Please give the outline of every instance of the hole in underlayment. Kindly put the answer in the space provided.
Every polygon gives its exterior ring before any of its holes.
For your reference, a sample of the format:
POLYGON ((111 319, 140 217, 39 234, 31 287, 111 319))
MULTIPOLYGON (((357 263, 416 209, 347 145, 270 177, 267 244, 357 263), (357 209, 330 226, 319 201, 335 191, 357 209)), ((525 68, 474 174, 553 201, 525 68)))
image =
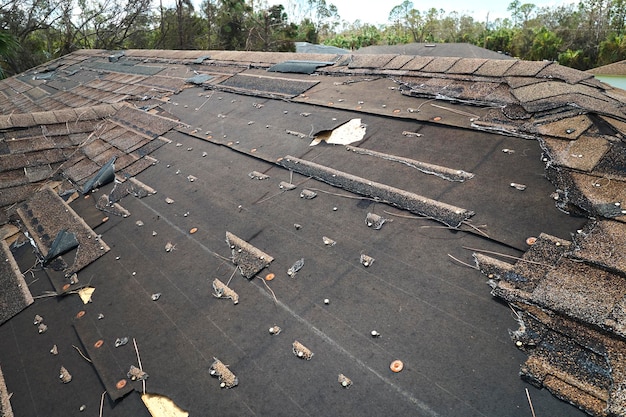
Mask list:
POLYGON ((310 144, 310 146, 314 146, 322 142, 326 142, 327 144, 342 145, 347 145, 362 140, 366 132, 366 125, 362 123, 361 119, 353 119, 331 130, 324 130, 316 134, 313 140, 310 144))
POLYGON ((143 394, 141 398, 152 417, 186 417, 190 414, 179 407, 169 398, 165 396, 156 394, 143 394))

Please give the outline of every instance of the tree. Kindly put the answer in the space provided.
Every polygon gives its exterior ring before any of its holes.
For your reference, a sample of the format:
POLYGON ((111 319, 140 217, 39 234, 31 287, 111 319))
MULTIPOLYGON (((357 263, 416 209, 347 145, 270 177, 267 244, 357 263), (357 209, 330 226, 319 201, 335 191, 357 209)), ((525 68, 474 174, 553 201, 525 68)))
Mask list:
POLYGON ((0 31, 0 78, 5 78, 5 73, 4 66, 6 61, 9 57, 13 58, 19 46, 16 40, 9 33, 0 31))

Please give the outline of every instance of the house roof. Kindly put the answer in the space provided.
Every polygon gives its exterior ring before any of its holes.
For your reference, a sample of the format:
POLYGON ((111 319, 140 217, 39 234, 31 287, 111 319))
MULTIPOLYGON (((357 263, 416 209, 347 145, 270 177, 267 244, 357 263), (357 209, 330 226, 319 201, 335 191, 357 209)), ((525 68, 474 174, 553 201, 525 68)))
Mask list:
POLYGON ((593 415, 621 415, 624 410, 623 384, 625 268, 620 249, 624 244, 624 92, 597 81, 592 75, 547 62, 396 55, 321 55, 223 51, 82 50, 0 82, 0 196, 3 263, 0 304, 0 361, 5 389, 0 389, 1 411, 24 415, 66 415, 80 409, 105 410, 104 415, 148 415, 147 407, 163 395, 190 414, 284 415, 305 414, 414 415, 528 415, 528 399, 546 415, 578 415, 573 405, 593 415), (403 371, 391 366, 394 359, 403 361, 403 371))
POLYGON ((626 60, 610 64, 599 67, 593 68, 587 71, 588 72, 595 75, 612 75, 616 76, 621 75, 621 76, 626 75, 626 60))
POLYGON ((410 44, 390 45, 373 45, 358 49, 353 53, 364 54, 395 54, 411 56, 458 57, 465 58, 473 58, 496 59, 511 60, 513 58, 505 54, 467 43, 408 43, 410 44))

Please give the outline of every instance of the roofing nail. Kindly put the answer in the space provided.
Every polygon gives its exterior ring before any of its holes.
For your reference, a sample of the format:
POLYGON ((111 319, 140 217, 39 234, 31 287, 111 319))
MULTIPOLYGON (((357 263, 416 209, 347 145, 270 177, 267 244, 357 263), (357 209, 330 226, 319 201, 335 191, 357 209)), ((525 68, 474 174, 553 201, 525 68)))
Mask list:
POLYGON ((155 293, 151 295, 151 297, 152 301, 156 301, 160 299, 161 295, 161 293, 155 293))
POLYGON ((323 301, 325 305, 329 305, 330 304, 330 300, 327 298, 323 300, 323 301))
POLYGON ((510 186, 518 190, 523 191, 528 187, 526 185, 512 182, 511 184, 510 182, 510 186))
POLYGON ((45 333, 46 332, 48 327, 44 323, 40 323, 38 327, 38 333, 41 334, 45 333))
POLYGON ((338 382, 340 383, 342 387, 347 388, 348 388, 353 384, 351 379, 342 374, 339 374, 338 378, 338 382))
POLYGON ((43 317, 39 315, 35 315, 34 318, 33 324, 36 325, 38 325, 42 323, 43 321, 43 317))
POLYGON ((282 330, 279 326, 275 325, 274 326, 269 328, 269 333, 273 335, 278 335, 282 330))
POLYGON ((370 334, 371 334, 371 336, 375 338, 380 337, 381 337, 381 335, 378 331, 374 330, 372 330, 370 334))
POLYGON ((53 355, 57 355, 58 353, 58 348, 56 344, 51 348, 50 353, 53 355))
POLYGON ((145 226, 144 225, 143 221, 139 220, 138 220, 134 223, 139 227, 145 226))
POLYGON ((336 241, 332 239, 325 236, 322 237, 322 238, 324 245, 329 246, 334 246, 336 245, 336 241))

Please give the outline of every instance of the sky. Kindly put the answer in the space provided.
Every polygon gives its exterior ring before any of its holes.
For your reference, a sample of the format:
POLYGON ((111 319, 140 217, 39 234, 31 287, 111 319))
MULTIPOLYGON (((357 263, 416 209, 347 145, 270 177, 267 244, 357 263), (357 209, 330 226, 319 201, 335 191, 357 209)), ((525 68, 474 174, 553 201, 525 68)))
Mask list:
MULTIPOLYGON (((479 22, 486 21, 488 13, 490 21, 500 18, 511 17, 507 9, 512 0, 480 0, 476 1, 460 0, 441 0, 437 2, 421 2, 417 0, 413 0, 414 8, 422 12, 434 7, 445 10, 446 14, 455 11, 462 15, 469 15, 479 22)), ((358 19, 361 23, 380 24, 387 24, 390 11, 397 5, 401 4, 404 0, 326 0, 327 4, 333 4, 337 6, 339 15, 342 20, 352 23, 358 19)), ((571 3, 577 3, 577 0, 522 0, 521 3, 534 3, 538 8, 545 7, 553 7, 571 3)), ((282 4, 286 6, 286 10, 291 17, 292 13, 287 4, 290 0, 270 0, 269 4, 282 4)))

